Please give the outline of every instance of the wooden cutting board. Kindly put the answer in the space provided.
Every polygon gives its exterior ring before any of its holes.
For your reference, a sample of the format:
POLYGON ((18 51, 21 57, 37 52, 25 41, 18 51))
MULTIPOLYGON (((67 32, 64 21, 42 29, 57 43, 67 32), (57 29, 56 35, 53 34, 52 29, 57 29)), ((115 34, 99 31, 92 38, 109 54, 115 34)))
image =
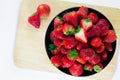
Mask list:
MULTIPOLYGON (((119 9, 104 7, 100 6, 96 6, 85 4, 74 3, 61 1, 55 0, 23 0, 21 7, 19 19, 17 31, 16 42, 14 58, 15 65, 19 67, 24 68, 32 69, 42 71, 46 71, 54 73, 58 73, 63 75, 67 75, 60 71, 55 67, 52 65, 49 59, 45 50, 45 33, 49 24, 54 17, 59 13, 64 10, 68 8, 75 7, 79 7, 83 5, 97 10, 104 14, 110 21, 114 27, 117 35, 117 40, 120 34, 120 11, 119 9), (46 4, 50 5, 51 9, 51 13, 50 16, 47 17, 42 19, 41 22, 41 27, 40 29, 36 29, 31 26, 27 21, 29 15, 30 17, 31 13, 35 12, 38 5, 43 3, 47 3, 46 4)), ((115 66, 116 60, 118 53, 117 54, 118 44, 116 49, 115 54, 112 60, 106 68, 99 73, 96 74, 88 77, 87 78, 99 80, 111 80, 113 75, 114 75, 115 66)))

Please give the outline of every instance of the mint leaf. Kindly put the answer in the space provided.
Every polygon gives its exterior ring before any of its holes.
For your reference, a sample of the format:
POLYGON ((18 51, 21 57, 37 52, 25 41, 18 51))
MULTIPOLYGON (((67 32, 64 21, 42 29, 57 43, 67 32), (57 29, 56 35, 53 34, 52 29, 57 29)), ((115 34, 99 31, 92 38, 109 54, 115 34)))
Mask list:
POLYGON ((78 57, 78 53, 76 49, 74 49, 70 51, 69 56, 71 59, 77 59, 78 57))
POLYGON ((78 25, 75 32, 75 34, 79 32, 81 29, 80 25, 79 27, 78 25))
POLYGON ((53 44, 49 44, 49 46, 48 50, 52 51, 50 50, 56 50, 58 48, 53 44))
POLYGON ((89 19, 83 19, 87 22, 93 22, 89 19))
POLYGON ((94 71, 96 72, 100 72, 101 70, 100 66, 96 65, 95 67, 94 65, 94 71))

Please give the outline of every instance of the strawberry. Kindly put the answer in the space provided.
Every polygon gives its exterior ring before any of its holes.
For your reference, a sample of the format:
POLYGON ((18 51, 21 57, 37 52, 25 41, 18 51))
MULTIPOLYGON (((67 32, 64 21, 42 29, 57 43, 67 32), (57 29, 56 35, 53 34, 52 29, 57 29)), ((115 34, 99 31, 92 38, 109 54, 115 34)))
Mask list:
POLYGON ((105 43, 105 49, 108 51, 113 51, 112 46, 112 44, 110 43, 105 43))
POLYGON ((33 15, 28 18, 28 22, 36 28, 38 29, 40 26, 40 17, 38 13, 36 12, 33 14, 31 14, 33 15))
POLYGON ((78 53, 76 49, 74 49, 70 50, 70 51, 67 55, 67 56, 70 60, 74 60, 78 58, 78 53))
POLYGON ((38 12, 40 16, 48 16, 49 15, 51 10, 50 11, 50 6, 46 4, 40 4, 37 8, 37 12, 38 12))
POLYGON ((94 71, 96 72, 100 72, 103 68, 103 67, 102 63, 98 63, 100 64, 94 65, 94 71))
POLYGON ((64 40, 64 45, 66 49, 71 49, 77 45, 77 40, 76 42, 75 38, 71 37, 66 37, 64 40))
POLYGON ((75 28, 78 24, 78 19, 77 15, 75 11, 71 12, 69 12, 63 15, 64 22, 65 20, 66 22, 72 24, 75 28))
POLYGON ((64 36, 62 28, 63 26, 62 25, 60 26, 54 30, 54 36, 59 39, 63 40, 65 38, 65 34, 64 36))
POLYGON ((102 43, 102 42, 101 38, 97 37, 93 38, 92 38, 90 42, 90 44, 94 47, 100 47, 102 43))
POLYGON ((54 45, 59 47, 63 45, 63 40, 59 39, 55 37, 53 42, 54 44, 54 45))
POLYGON ((94 65, 99 63, 101 60, 101 59, 100 55, 96 54, 94 54, 94 56, 89 59, 89 63, 94 64, 94 65))
POLYGON ((59 55, 55 55, 51 57, 51 61, 54 65, 58 67, 62 65, 62 57, 63 57, 60 53, 59 55))
POLYGON ((89 47, 89 44, 85 43, 80 43, 80 41, 76 47, 77 51, 78 50, 84 49, 89 47))
POLYGON ((79 19, 84 18, 87 16, 88 12, 88 8, 84 7, 83 5, 82 8, 81 6, 77 12, 78 17, 79 19))
POLYGON ((68 54, 70 51, 70 49, 66 49, 63 45, 60 49, 61 53, 64 54, 68 54))
POLYGON ((101 33, 101 28, 99 26, 95 25, 91 28, 91 29, 87 31, 87 36, 88 38, 95 37, 99 37, 101 33))
POLYGON ((82 64, 84 64, 88 61, 80 57, 79 57, 75 60, 78 62, 82 64))
POLYGON ((79 53, 79 57, 84 58, 82 59, 88 60, 92 58, 94 56, 95 52, 92 48, 87 48, 85 49, 81 49, 79 53))
POLYGON ((101 61, 104 62, 107 60, 108 56, 107 52, 105 51, 104 51, 101 56, 101 61))
POLYGON ((63 68, 68 68, 72 66, 74 62, 74 60, 72 60, 68 59, 65 55, 62 60, 63 64, 62 65, 63 68))
POLYGON ((84 66, 84 70, 89 71, 93 71, 93 65, 89 63, 86 63, 84 66))
POLYGON ((62 53, 60 52, 60 48, 56 46, 53 44, 49 44, 49 50, 53 53, 51 54, 55 55, 62 53))
POLYGON ((53 30, 50 34, 50 40, 53 41, 54 41, 55 35, 54 37, 54 32, 53 30))
POLYGON ((57 16, 54 20, 54 28, 56 28, 61 25, 63 25, 63 19, 61 17, 57 16))
POLYGON ((79 26, 78 26, 75 32, 75 39, 83 43, 87 43, 87 39, 85 30, 79 26))
POLYGON ((98 20, 98 15, 95 13, 91 12, 87 17, 89 19, 94 23, 96 23, 98 20))
POLYGON ((71 25, 67 23, 65 23, 63 27, 63 32, 66 36, 73 35, 75 31, 75 28, 71 25))
POLYGON ((106 19, 100 19, 96 25, 100 27, 101 31, 101 35, 100 33, 101 36, 106 36, 108 32, 109 28, 109 24, 106 19))
POLYGON ((105 49, 105 45, 102 43, 100 46, 95 49, 97 53, 102 53, 105 49))
POLYGON ((83 66, 80 64, 76 62, 77 63, 75 63, 69 68, 69 72, 74 76, 79 76, 83 74, 84 70, 83 71, 83 66))
POLYGON ((91 28, 92 28, 93 25, 91 20, 89 19, 82 19, 80 22, 81 27, 87 31, 88 30, 91 28))
POLYGON ((103 38, 103 42, 110 43, 114 42, 116 40, 116 36, 114 31, 113 30, 109 30, 107 35, 103 38))

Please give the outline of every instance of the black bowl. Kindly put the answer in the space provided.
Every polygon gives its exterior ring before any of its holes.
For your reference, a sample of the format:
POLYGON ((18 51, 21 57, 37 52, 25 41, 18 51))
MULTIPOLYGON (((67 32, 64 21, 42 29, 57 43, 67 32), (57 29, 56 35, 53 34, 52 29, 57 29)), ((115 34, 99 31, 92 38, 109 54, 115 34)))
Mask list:
MULTIPOLYGON (((46 32, 45 39, 45 46, 47 54, 49 58, 49 59, 53 56, 51 52, 48 50, 49 46, 49 44, 50 44, 54 43, 50 40, 50 35, 51 31, 55 30, 54 29, 53 25, 54 27, 54 18, 50 23, 46 32)), ((114 55, 114 54, 116 47, 116 41, 112 43, 113 51, 112 52, 108 52, 109 55, 108 56, 107 62, 106 60, 103 64, 104 69, 108 64, 109 64, 114 55)), ((96 10, 89 8, 88 7, 89 11, 89 12, 93 12, 97 14, 99 18, 103 18, 107 20, 110 26, 110 29, 114 30, 112 25, 108 19, 102 14, 96 10)), ((54 17, 58 16, 62 16, 61 17, 67 12, 76 11, 81 7, 72 7, 74 8, 70 8, 63 11, 54 17)), ((55 67, 57 68, 61 71, 67 74, 71 75, 69 72, 69 70, 65 68, 59 67, 55 67)), ((97 72, 93 72, 85 71, 84 72, 81 76, 89 76, 94 74, 97 72)))

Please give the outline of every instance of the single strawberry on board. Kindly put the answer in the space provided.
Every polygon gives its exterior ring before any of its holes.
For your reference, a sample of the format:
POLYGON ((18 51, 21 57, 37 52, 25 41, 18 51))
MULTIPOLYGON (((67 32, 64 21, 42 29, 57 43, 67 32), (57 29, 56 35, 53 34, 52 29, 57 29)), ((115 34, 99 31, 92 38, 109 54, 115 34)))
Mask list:
POLYGON ((78 19, 77 15, 75 11, 71 12, 69 12, 63 15, 63 17, 64 21, 71 24, 75 27, 78 25, 78 19))
POLYGON ((41 17, 44 16, 48 16, 49 15, 51 10, 50 11, 50 6, 46 4, 41 4, 37 7, 37 11, 41 17))
POLYGON ((91 28, 92 28, 93 25, 91 20, 89 19, 82 19, 80 22, 80 26, 87 31, 88 30, 91 28))
POLYGON ((78 26, 77 27, 77 28, 75 32, 75 39, 83 43, 87 43, 87 39, 86 32, 82 27, 78 26))
POLYGON ((33 26, 38 29, 40 26, 40 17, 38 13, 36 12, 29 17, 28 18, 28 22, 33 26))

